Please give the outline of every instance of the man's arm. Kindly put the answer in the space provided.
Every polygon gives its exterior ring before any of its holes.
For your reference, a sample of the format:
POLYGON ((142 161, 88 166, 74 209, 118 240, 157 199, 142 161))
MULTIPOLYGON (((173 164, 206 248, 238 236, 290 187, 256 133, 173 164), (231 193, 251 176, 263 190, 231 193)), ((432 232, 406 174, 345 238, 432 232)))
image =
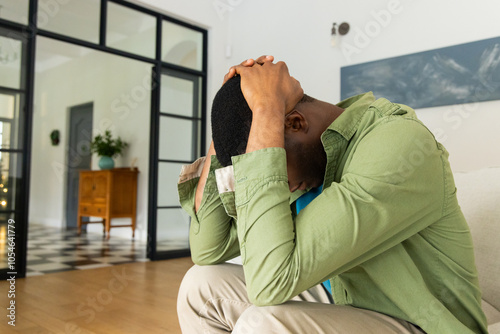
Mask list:
POLYGON ((194 263, 201 265, 217 264, 233 258, 239 255, 239 248, 236 229, 234 219, 228 215, 220 197, 217 187, 214 172, 215 169, 220 167, 215 156, 215 151, 212 143, 206 157, 196 162, 188 168, 195 169, 197 164, 203 163, 201 171, 198 175, 192 175, 188 177, 181 175, 181 180, 179 184, 179 196, 182 207, 191 216, 190 235, 190 241, 191 255, 194 263))
POLYGON ((196 190, 195 197, 195 212, 198 212, 202 200, 205 187, 210 168, 211 160, 212 156, 215 155, 214 143, 212 141, 208 151, 200 177, 198 183, 196 190))

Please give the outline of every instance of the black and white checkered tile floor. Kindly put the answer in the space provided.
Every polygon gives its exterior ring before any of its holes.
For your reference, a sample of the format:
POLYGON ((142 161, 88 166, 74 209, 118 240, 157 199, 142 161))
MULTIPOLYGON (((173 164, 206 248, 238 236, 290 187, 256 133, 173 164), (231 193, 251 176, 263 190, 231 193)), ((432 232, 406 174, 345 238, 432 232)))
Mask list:
POLYGON ((50 273, 72 270, 82 270, 103 267, 132 262, 144 262, 149 260, 146 257, 146 242, 144 241, 112 237, 106 241, 101 234, 82 233, 79 237, 75 231, 66 231, 41 225, 30 224, 29 229, 28 237, 27 268, 26 275, 31 276, 42 275, 50 273))

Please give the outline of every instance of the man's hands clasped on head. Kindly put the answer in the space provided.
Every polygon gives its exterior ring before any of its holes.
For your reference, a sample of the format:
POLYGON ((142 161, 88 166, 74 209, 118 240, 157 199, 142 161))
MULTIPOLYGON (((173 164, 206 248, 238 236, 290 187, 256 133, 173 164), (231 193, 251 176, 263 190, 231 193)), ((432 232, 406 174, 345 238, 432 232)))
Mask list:
POLYGON ((248 140, 246 152, 249 153, 263 148, 276 147, 280 147, 284 148, 284 123, 285 115, 292 110, 302 98, 304 94, 299 82, 289 74, 287 66, 284 62, 273 63, 274 57, 270 56, 261 56, 255 60, 249 59, 236 66, 231 67, 229 71, 224 78, 224 82, 236 75, 241 76, 241 90, 246 101, 253 114, 252 123, 248 140), (254 66, 256 64, 262 66, 254 66))
POLYGON ((287 65, 283 62, 274 63, 270 61, 266 61, 260 66, 251 66, 239 65, 234 67, 236 74, 241 75, 241 88, 247 102, 254 114, 265 112, 280 113, 281 118, 294 107, 300 100, 303 96, 303 90, 298 81, 289 74, 287 65))

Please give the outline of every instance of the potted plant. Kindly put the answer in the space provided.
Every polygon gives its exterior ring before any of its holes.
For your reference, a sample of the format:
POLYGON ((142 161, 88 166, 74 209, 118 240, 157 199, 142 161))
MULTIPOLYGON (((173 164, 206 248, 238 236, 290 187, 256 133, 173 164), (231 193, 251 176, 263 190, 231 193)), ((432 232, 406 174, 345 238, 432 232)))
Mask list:
POLYGON ((122 154, 124 149, 128 147, 128 143, 122 141, 120 137, 113 139, 112 135, 110 130, 105 130, 104 136, 100 134, 94 137, 94 138, 90 144, 90 151, 96 154, 101 157, 98 163, 100 169, 110 169, 114 168, 114 162, 113 158, 118 156, 122 154))

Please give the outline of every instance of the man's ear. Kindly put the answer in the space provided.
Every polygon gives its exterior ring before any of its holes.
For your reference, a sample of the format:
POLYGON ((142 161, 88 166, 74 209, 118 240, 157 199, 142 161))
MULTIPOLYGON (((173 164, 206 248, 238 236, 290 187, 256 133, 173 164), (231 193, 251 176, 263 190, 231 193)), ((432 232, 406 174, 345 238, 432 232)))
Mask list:
POLYGON ((308 123, 303 114, 298 111, 296 109, 286 115, 285 118, 285 132, 298 132, 300 131, 307 132, 308 128, 308 123))

